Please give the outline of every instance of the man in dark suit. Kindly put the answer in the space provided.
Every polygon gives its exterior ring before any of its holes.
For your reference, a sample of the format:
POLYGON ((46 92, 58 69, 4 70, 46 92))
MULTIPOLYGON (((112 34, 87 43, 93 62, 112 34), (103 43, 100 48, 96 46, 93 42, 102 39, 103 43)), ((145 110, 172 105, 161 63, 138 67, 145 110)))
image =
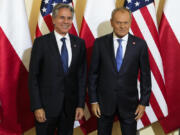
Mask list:
POLYGON ((125 8, 116 8, 112 13, 111 20, 111 24, 113 28, 113 33, 104 36, 96 39, 94 43, 91 62, 90 66, 89 77, 89 90, 90 102, 92 107, 92 111, 97 118, 98 116, 98 135, 111 135, 114 117, 117 113, 120 123, 121 127, 122 135, 136 135, 137 121, 135 121, 142 117, 145 110, 145 106, 149 105, 149 100, 151 88, 151 80, 149 63, 147 46, 145 41, 139 38, 134 36, 129 33, 129 29, 131 25, 131 14, 129 10, 125 8), (138 73, 140 73, 140 100, 138 100, 138 94, 137 85, 138 73))
POLYGON ((68 5, 64 4, 58 4, 53 8, 52 18, 54 26, 54 31, 48 34, 35 39, 32 51, 29 73, 29 88, 31 103, 31 108, 34 113, 36 121, 36 129, 37 135, 53 135, 57 129, 57 135, 72 135, 73 129, 74 119, 79 120, 83 117, 84 113, 83 109, 85 100, 86 80, 86 55, 85 42, 81 39, 68 33, 72 25, 72 22, 74 11, 72 7, 68 5))

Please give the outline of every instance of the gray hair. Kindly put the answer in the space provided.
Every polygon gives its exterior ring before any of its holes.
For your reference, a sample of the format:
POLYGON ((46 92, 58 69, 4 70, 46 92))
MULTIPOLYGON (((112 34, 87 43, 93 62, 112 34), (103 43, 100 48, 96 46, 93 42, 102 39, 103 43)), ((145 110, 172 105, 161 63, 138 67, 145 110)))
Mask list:
POLYGON ((124 7, 118 7, 120 8, 116 8, 112 11, 111 18, 112 20, 116 12, 120 12, 119 11, 123 13, 126 12, 128 12, 129 13, 130 21, 132 17, 131 16, 131 11, 128 9, 124 7))
POLYGON ((59 10, 63 8, 66 8, 70 10, 72 14, 72 18, 74 14, 74 9, 69 5, 67 4, 59 3, 55 6, 54 7, 52 11, 52 17, 55 18, 56 17, 59 10))

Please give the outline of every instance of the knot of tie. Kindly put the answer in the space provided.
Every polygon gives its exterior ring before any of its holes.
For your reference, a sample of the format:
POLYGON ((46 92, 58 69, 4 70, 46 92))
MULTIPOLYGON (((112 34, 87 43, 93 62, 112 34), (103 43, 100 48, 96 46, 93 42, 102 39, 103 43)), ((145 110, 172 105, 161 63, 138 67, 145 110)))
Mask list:
POLYGON ((64 36, 62 39, 61 37, 61 41, 64 43, 66 39, 64 36))
POLYGON ((119 44, 120 45, 121 45, 123 40, 121 39, 117 39, 117 40, 119 44))

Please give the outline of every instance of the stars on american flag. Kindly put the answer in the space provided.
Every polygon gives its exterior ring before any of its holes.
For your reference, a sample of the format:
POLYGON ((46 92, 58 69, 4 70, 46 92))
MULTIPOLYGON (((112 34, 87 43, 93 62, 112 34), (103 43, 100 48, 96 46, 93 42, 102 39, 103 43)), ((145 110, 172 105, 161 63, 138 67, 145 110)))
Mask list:
POLYGON ((140 4, 140 2, 136 1, 135 4, 135 5, 137 8, 140 4))
MULTIPOLYGON (((140 2, 136 0, 132 2, 132 0, 127 0, 127 3, 140 3, 140 2)), ((151 0, 144 0, 145 2, 149 2, 151 0)), ((62 0, 65 1, 67 0, 62 0)))
POLYGON ((47 9, 45 7, 41 9, 43 10, 42 11, 45 13, 47 9))
POLYGON ((51 4, 53 7, 57 5, 57 4, 58 3, 54 2, 51 4))
POLYGON ((49 3, 49 0, 46 0, 44 1, 46 5, 47 4, 49 3))
POLYGON ((72 0, 42 0, 41 7, 41 12, 42 16, 47 16, 45 15, 51 14, 52 10, 56 4, 57 5, 59 3, 63 3, 68 4, 72 3, 72 0))
POLYGON ((143 7, 148 5, 149 4, 154 2, 154 0, 126 0, 126 4, 125 2, 126 8, 127 8, 131 10, 131 12, 133 12, 143 7))

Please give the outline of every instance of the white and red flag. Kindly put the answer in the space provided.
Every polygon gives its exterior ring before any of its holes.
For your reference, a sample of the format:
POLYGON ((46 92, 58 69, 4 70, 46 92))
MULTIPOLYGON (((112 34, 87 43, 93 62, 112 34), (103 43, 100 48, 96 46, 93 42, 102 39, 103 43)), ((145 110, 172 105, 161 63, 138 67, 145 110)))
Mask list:
POLYGON ((131 33, 135 35, 136 36, 140 37, 145 40, 148 46, 149 58, 151 71, 152 89, 150 100, 150 106, 146 107, 146 111, 141 120, 138 121, 138 129, 148 125, 161 119, 168 115, 165 86, 164 81, 164 74, 162 60, 160 53, 160 49, 159 38, 157 22, 155 8, 154 4, 154 0, 126 0, 125 5, 125 6, 131 10, 132 14, 132 18, 131 33))
POLYGON ((28 21, 26 14, 25 5, 24 0, 18 0, 14 1, 10 0, 3 0, 0 5, 0 17, 1 15, 0 22, 0 135, 19 135, 26 130, 33 126, 33 115, 30 109, 30 103, 27 84, 28 80, 28 67, 31 49, 32 45, 29 32, 28 21))
MULTIPOLYGON (((93 45, 95 38, 106 34, 112 32, 112 29, 110 24, 110 20, 112 11, 115 7, 116 0, 87 0, 86 2, 86 6, 84 15, 81 27, 80 36, 80 37, 84 39, 86 43, 87 53, 88 64, 90 63, 90 59, 93 45)), ((81 126, 81 128, 84 132, 84 134, 87 134, 95 130, 96 130, 97 126, 96 118, 89 112, 91 112, 90 107, 88 103, 88 99, 87 98, 86 111, 87 112, 89 113, 88 117, 85 117, 84 123, 81 126)))
POLYGON ((165 82, 167 97, 168 108, 169 112, 168 117, 160 121, 161 124, 165 132, 168 133, 178 128, 180 128, 180 104, 179 106, 180 100, 180 50, 180 24, 179 9, 180 1, 178 0, 166 0, 162 17, 160 25, 160 45, 162 58, 163 62, 165 78, 165 82))
POLYGON ((95 38, 106 34, 112 32, 112 29, 110 23, 111 13, 112 11, 115 7, 116 0, 87 0, 86 5, 85 11, 81 27, 80 33, 80 37, 84 39, 86 43, 86 46, 88 54, 87 56, 88 58, 88 63, 89 63, 91 55, 92 48, 95 38))

